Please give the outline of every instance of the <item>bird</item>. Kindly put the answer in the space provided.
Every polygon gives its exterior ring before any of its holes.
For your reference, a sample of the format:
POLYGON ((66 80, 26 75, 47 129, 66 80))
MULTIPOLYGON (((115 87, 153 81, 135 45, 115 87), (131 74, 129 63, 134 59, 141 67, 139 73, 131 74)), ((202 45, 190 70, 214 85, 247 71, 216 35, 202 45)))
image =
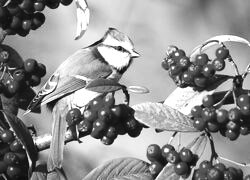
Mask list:
POLYGON ((52 126, 52 138, 47 163, 47 168, 48 172, 55 172, 62 169, 63 155, 65 135, 67 127, 66 116, 67 112, 72 108, 76 107, 82 110, 85 108, 90 101, 99 96, 104 94, 92 91, 85 88, 89 82, 101 78, 109 79, 118 82, 123 74, 130 66, 134 58, 137 58, 141 55, 134 49, 134 45, 132 41, 125 33, 121 32, 115 28, 109 27, 102 38, 94 43, 84 48, 80 49, 66 59, 54 72, 30 103, 27 109, 26 113, 31 112, 42 105, 46 105, 51 112, 53 121, 52 126))

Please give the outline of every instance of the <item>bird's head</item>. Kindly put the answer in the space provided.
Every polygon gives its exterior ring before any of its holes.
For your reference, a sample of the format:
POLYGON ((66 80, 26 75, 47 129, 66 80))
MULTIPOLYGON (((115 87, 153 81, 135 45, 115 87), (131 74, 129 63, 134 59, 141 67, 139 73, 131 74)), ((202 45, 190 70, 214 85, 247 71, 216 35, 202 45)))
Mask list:
POLYGON ((122 73, 125 72, 131 63, 133 58, 136 58, 140 56, 134 49, 134 47, 133 43, 128 36, 114 28, 109 28, 107 32, 105 34, 103 38, 101 43, 97 46, 97 49, 107 63, 112 66, 120 72, 122 73))

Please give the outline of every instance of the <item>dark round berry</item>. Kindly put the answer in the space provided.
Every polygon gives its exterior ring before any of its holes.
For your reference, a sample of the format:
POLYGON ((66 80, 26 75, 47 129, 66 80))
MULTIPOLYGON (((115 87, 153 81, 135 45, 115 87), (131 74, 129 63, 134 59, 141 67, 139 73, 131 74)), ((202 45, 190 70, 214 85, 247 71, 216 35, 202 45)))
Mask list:
POLYGON ((160 162, 156 161, 152 162, 151 163, 149 166, 149 168, 150 174, 154 177, 155 177, 160 173, 163 168, 163 166, 160 162))
POLYGON ((199 54, 195 57, 194 64, 197 65, 203 66, 207 64, 209 60, 208 55, 204 53, 200 54, 199 54))
POLYGON ((202 173, 199 169, 196 169, 193 174, 192 179, 193 180, 207 180, 207 174, 202 173))
POLYGON ((61 0, 61 4, 64 4, 62 5, 67 6, 71 4, 73 0, 61 0))
POLYGON ((14 71, 13 74, 13 79, 16 81, 21 82, 25 80, 25 70, 23 69, 18 69, 14 71))
POLYGON ((237 98, 237 105, 241 107, 247 105, 249 105, 250 103, 250 99, 248 95, 249 94, 242 94, 238 97, 237 98))
POLYGON ((209 132, 213 132, 214 133, 219 131, 220 127, 220 126, 217 122, 211 121, 213 122, 210 121, 208 122, 207 123, 207 128, 209 132))
POLYGON ((109 145, 113 144, 114 140, 114 139, 104 136, 101 138, 101 142, 105 145, 109 145))
POLYGON ((118 123, 113 126, 116 128, 119 135, 125 135, 127 132, 124 127, 123 124, 124 123, 118 123))
POLYGON ((116 139, 118 135, 118 131, 117 130, 114 126, 110 126, 109 128, 108 126, 107 132, 106 130, 105 136, 112 139, 116 139))
POLYGON ((77 126, 78 131, 81 132, 90 133, 91 132, 93 127, 92 122, 85 120, 84 120, 80 122, 77 126))
POLYGON ((9 59, 9 53, 6 51, 1 51, 0 54, 0 62, 7 63, 9 59))
POLYGON ((108 95, 104 97, 104 103, 106 107, 113 107, 115 103, 115 99, 113 95, 108 95))
POLYGON ((10 95, 14 95, 19 91, 20 87, 20 83, 16 81, 12 81, 14 80, 10 81, 7 85, 7 88, 8 92, 10 95))
POLYGON ((222 71, 225 67, 225 60, 223 59, 217 58, 213 60, 212 63, 213 66, 216 71, 222 71))
POLYGON ((175 150, 174 146, 173 146, 170 144, 165 144, 161 149, 162 156, 166 158, 168 152, 173 151, 175 150))
POLYGON ((45 20, 45 15, 42 13, 38 12, 33 15, 32 24, 32 29, 35 30, 40 27, 40 26, 44 24, 45 20))
POLYGON ((14 29, 18 29, 21 28, 22 24, 22 22, 21 18, 17 16, 13 16, 11 20, 10 27, 10 28, 14 29))
POLYGON ((220 180, 224 178, 224 176, 223 172, 216 168, 212 168, 210 169, 209 169, 207 174, 208 180, 220 180))
POLYGON ((166 158, 167 161, 172 164, 178 164, 176 163, 180 162, 180 157, 178 152, 174 150, 171 150, 171 151, 167 153, 166 158))
POLYGON ((24 68, 26 72, 31 73, 33 73, 36 69, 37 65, 37 61, 34 59, 28 59, 26 60, 25 60, 24 64, 24 68))
POLYGON ((191 110, 191 115, 195 118, 201 117, 202 107, 198 105, 196 106, 194 106, 191 110))
POLYGON ((202 103, 204 107, 212 107, 213 106, 215 102, 214 103, 214 99, 213 95, 207 95, 202 99, 202 103))
POLYGON ((182 73, 182 77, 181 78, 184 82, 189 84, 193 82, 194 78, 192 74, 187 71, 186 71, 182 73))
POLYGON ((98 118, 107 123, 107 124, 111 124, 112 122, 111 114, 112 116, 111 111, 109 107, 105 107, 101 108, 98 112, 98 118))
POLYGON ((186 56, 185 51, 181 49, 176 50, 172 55, 172 58, 179 60, 180 59, 185 56, 186 56))
POLYGON ((15 1, 11 1, 6 7, 7 7, 7 9, 12 16, 16 15, 20 13, 22 12, 20 11, 22 11, 18 5, 15 1))
POLYGON ((207 78, 202 76, 198 77, 196 77, 194 78, 194 82, 197 87, 204 88, 207 86, 207 78))
POLYGON ((138 121, 133 117, 132 117, 128 119, 127 120, 124 124, 125 131, 126 130, 128 131, 136 129, 139 125, 138 121))
POLYGON ((179 155, 180 153, 180 159, 184 162, 188 163, 192 162, 193 158, 193 154, 191 150, 186 148, 184 148, 180 151, 179 155))
POLYGON ((240 121, 241 115, 241 111, 237 108, 231 108, 228 112, 228 116, 229 120, 234 121, 240 121))
POLYGON ((5 143, 0 143, 0 156, 3 156, 10 151, 10 149, 9 144, 5 143))
POLYGON ((217 58, 224 59, 228 58, 229 54, 229 50, 228 49, 224 47, 221 47, 217 49, 215 53, 217 58))
POLYGON ((74 122, 80 122, 81 118, 81 111, 77 108, 74 108, 70 109, 67 113, 66 117, 66 121, 70 124, 72 124, 74 122))
POLYGON ((249 116, 250 114, 250 104, 246 104, 248 105, 245 105, 241 107, 240 108, 241 113, 246 116, 249 116))
POLYGON ((103 98, 102 96, 98 96, 98 97, 92 100, 89 104, 89 108, 94 111, 97 111, 103 107, 104 107, 104 103, 103 98))
POLYGON ((215 168, 221 171, 222 172, 223 172, 227 169, 225 165, 222 163, 218 163, 214 165, 214 169, 215 168))
POLYGON ((169 72, 171 76, 178 75, 181 71, 182 70, 180 66, 178 65, 171 65, 169 71, 169 72))
POLYGON ((6 143, 11 143, 14 139, 14 135, 12 131, 10 130, 4 130, 1 134, 0 136, 2 141, 6 143))
POLYGON ((25 163, 23 162, 28 162, 27 156, 25 150, 21 150, 23 151, 15 152, 15 154, 18 158, 20 161, 20 162, 25 163))
POLYGON ((11 166, 13 165, 9 166, 8 167, 6 173, 10 178, 15 179, 19 178, 22 174, 22 172, 21 168, 17 166, 11 166))
POLYGON ((26 31, 30 31, 32 24, 32 20, 30 19, 26 19, 22 21, 22 29, 26 31))
POLYGON ((201 173, 205 173, 204 174, 208 172, 208 170, 212 168, 212 166, 211 162, 210 162, 206 160, 202 161, 199 165, 199 170, 201 173))
POLYGON ((240 134, 243 135, 248 135, 249 133, 249 127, 245 126, 241 126, 240 129, 240 134))
POLYGON ((21 144, 20 140, 16 139, 10 144, 10 150, 13 152, 17 152, 23 150, 22 144, 21 144))
POLYGON ((203 66, 202 74, 206 77, 211 77, 215 74, 215 70, 213 65, 211 64, 207 64, 203 66))
POLYGON ((244 177, 242 169, 238 168, 235 170, 237 171, 237 175, 239 179, 243 179, 243 175, 244 177))
POLYGON ((161 64, 162 68, 166 70, 169 70, 169 65, 167 61, 165 60, 163 60, 161 64))
POLYGON ((238 123, 234 121, 231 121, 231 120, 226 124, 226 128, 229 130, 231 130, 237 132, 240 130, 240 127, 239 123, 238 123))
POLYGON ((9 152, 5 154, 3 160, 9 165, 13 165, 20 164, 20 161, 18 157, 15 153, 11 152, 9 152))
POLYGON ((232 141, 236 140, 239 136, 239 132, 236 132, 232 130, 228 129, 227 131, 226 129, 225 136, 227 137, 232 141))
POLYGON ((203 108, 201 114, 202 117, 205 122, 212 121, 216 120, 216 113, 215 108, 209 107, 211 108, 203 108))
POLYGON ((37 11, 43 11, 45 8, 45 1, 38 1, 33 3, 35 4, 32 6, 34 6, 34 10, 37 11))
POLYGON ((38 86, 41 82, 41 78, 36 75, 32 75, 29 80, 29 85, 33 87, 38 86))
POLYGON ((223 124, 227 123, 229 121, 228 116, 228 111, 224 109, 220 109, 216 110, 216 119, 218 123, 223 124))
POLYGON ((139 136, 143 128, 140 124, 139 126, 138 126, 134 129, 132 129, 128 131, 127 132, 129 136, 134 138, 139 136))
POLYGON ((149 145, 147 149, 147 153, 146 155, 149 161, 153 162, 154 161, 161 161, 161 160, 163 157, 161 153, 161 149, 159 145, 155 144, 150 144, 152 145, 149 145))
POLYGON ((201 131, 205 130, 207 123, 206 125, 206 121, 205 121, 201 118, 195 118, 193 124, 194 128, 195 128, 200 131, 201 131))
POLYGON ((180 162, 176 164, 175 163, 174 170, 177 175, 184 175, 188 173, 189 171, 189 167, 186 162, 180 162))
POLYGON ((23 10, 25 10, 30 11, 33 7, 33 1, 31 0, 23 0, 19 5, 19 7, 23 10))
POLYGON ((88 109, 84 111, 83 114, 84 120, 88 121, 89 122, 95 122, 93 121, 97 120, 98 116, 98 114, 96 111, 90 110, 89 110, 88 109))
POLYGON ((183 57, 178 61, 178 65, 183 69, 187 69, 189 66, 191 62, 190 61, 189 57, 185 56, 183 57))
POLYGON ((99 139, 103 137, 104 133, 107 129, 108 128, 107 124, 103 121, 99 120, 96 120, 93 125, 92 131, 91 132, 91 136, 94 138, 99 139))
POLYGON ((55 9, 59 7, 60 3, 60 0, 47 0, 46 2, 46 6, 47 6, 51 9, 55 9))
POLYGON ((46 66, 45 65, 41 63, 37 63, 37 68, 35 74, 36 75, 41 78, 42 76, 43 78, 46 74, 46 66))
POLYGON ((202 66, 192 64, 188 67, 188 71, 193 77, 197 77, 201 75, 202 70, 202 66))

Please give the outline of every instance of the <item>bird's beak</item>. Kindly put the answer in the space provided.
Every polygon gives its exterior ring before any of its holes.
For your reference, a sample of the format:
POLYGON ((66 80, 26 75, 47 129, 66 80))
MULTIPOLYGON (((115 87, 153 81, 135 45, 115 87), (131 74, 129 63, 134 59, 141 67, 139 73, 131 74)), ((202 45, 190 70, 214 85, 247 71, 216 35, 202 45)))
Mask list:
POLYGON ((137 58, 140 57, 140 54, 134 50, 133 50, 131 54, 132 59, 133 58, 137 58))

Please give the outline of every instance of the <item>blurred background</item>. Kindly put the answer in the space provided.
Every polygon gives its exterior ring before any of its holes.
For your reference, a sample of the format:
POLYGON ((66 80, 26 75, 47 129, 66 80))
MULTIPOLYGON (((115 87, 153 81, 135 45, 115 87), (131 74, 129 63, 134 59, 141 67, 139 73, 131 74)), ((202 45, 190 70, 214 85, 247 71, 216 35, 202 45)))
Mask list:
MULTIPOLYGON (((46 65, 47 69, 47 75, 43 79, 40 87, 35 88, 36 93, 58 66, 61 63, 70 55, 78 49, 86 46, 100 39, 109 27, 114 27, 129 35, 135 45, 136 50, 141 54, 140 58, 135 60, 132 66, 125 74, 120 82, 129 85, 138 85, 147 87, 151 93, 143 95, 131 94, 131 105, 149 101, 156 102, 164 100, 176 87, 168 75, 168 73, 161 68, 161 62, 164 58, 166 49, 168 45, 175 45, 185 50, 188 55, 193 48, 213 36, 224 34, 230 34, 240 36, 250 40, 250 1, 240 0, 236 1, 232 0, 191 0, 187 1, 179 0, 107 0, 100 1, 96 0, 88 0, 91 15, 89 27, 85 35, 78 41, 73 40, 76 28, 76 12, 74 3, 67 7, 61 5, 58 9, 54 10, 49 9, 45 9, 46 21, 44 25, 36 31, 32 31, 26 38, 15 36, 7 37, 4 43, 9 45, 16 49, 24 59, 29 58, 34 58, 46 65)), ((98 140, 88 137, 82 139, 83 143, 79 144, 76 142, 69 143, 65 148, 65 159, 64 166, 69 179, 79 179, 85 175, 95 167, 110 159, 129 156, 146 160, 146 150, 148 145, 155 143, 161 146, 167 143, 172 133, 165 132, 156 134, 153 129, 145 129, 138 138, 133 139, 127 135, 123 136, 119 136, 111 146, 105 146, 98 140)), ((249 155, 250 151, 249 136, 245 137, 241 137, 235 142, 231 142, 222 136, 214 134, 215 142, 218 153, 222 156, 238 162, 250 163, 249 155)), ((27 125, 34 124, 38 131, 39 135, 50 132, 51 126, 51 116, 44 107, 41 114, 30 114, 23 117, 21 111, 19 117, 24 120, 27 125)), ((239 65, 242 72, 249 62, 250 49, 244 45, 235 43, 227 44, 234 59, 239 65)), ((182 142, 190 142, 198 134, 186 134, 182 136, 182 142)), ((42 151, 40 157, 41 161, 46 160, 47 151, 42 151)), ((208 158, 210 153, 208 144, 203 158, 208 158)), ((244 87, 249 88, 249 78, 247 78, 244 87)), ((232 74, 232 68, 229 68, 224 72, 232 74)), ((246 167, 243 171, 247 172, 246 167)))

